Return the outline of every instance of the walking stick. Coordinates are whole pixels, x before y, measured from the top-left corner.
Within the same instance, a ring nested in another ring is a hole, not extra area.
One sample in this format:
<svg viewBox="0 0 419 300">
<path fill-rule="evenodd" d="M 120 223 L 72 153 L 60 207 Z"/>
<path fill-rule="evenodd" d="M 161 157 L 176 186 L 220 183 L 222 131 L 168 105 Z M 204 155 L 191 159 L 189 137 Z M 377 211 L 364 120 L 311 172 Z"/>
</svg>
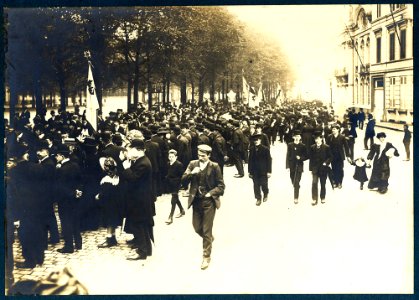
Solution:
<svg viewBox="0 0 419 300">
<path fill-rule="evenodd" d="M 123 218 L 123 220 L 120 232 L 119 236 L 121 237 L 123 231 L 126 223 L 126 218 Z"/>
</svg>

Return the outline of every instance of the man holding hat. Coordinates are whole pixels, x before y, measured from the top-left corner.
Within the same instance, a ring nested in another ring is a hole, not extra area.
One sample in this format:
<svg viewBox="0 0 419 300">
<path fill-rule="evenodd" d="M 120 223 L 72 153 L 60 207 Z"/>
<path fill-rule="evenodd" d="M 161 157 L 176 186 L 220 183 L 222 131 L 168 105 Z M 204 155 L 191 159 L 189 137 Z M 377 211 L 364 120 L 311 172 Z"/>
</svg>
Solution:
<svg viewBox="0 0 419 300">
<path fill-rule="evenodd" d="M 269 188 L 268 187 L 268 179 L 271 175 L 272 169 L 272 161 L 270 151 L 268 147 L 262 144 L 262 134 L 255 134 L 250 137 L 253 139 L 253 145 L 250 147 L 248 168 L 249 176 L 253 181 L 254 190 L 254 194 L 257 201 L 256 204 L 258 207 L 261 203 L 262 195 L 261 190 L 263 193 L 263 202 L 266 202 L 268 199 Z"/>
<path fill-rule="evenodd" d="M 125 183 L 126 194 L 125 201 L 125 212 L 126 222 L 125 231 L 134 235 L 134 240 L 132 246 L 136 252 L 126 258 L 129 260 L 143 260 L 152 255 L 152 246 L 150 242 L 154 240 L 153 233 L 154 222 L 153 217 L 155 215 L 154 202 L 152 191 L 152 168 L 150 160 L 145 155 L 145 142 L 140 139 L 133 139 L 128 151 L 127 158 L 123 163 L 124 170 L 121 174 L 121 178 Z"/>
<path fill-rule="evenodd" d="M 185 184 L 190 182 L 190 186 L 188 202 L 188 208 L 193 207 L 193 225 L 194 229 L 203 239 L 203 260 L 201 266 L 202 271 L 208 267 L 211 259 L 212 243 L 214 239 L 212 233 L 213 223 L 216 211 L 220 206 L 220 198 L 224 193 L 225 186 L 220 168 L 217 163 L 210 161 L 210 156 L 212 149 L 210 146 L 203 144 L 198 146 L 198 160 L 191 161 L 183 175 L 182 180 Z"/>
<path fill-rule="evenodd" d="M 290 176 L 294 189 L 294 203 L 298 204 L 299 193 L 300 183 L 301 177 L 303 172 L 304 162 L 308 157 L 306 145 L 301 142 L 301 135 L 300 131 L 293 131 L 293 139 L 295 140 L 287 145 L 286 164 L 286 168 L 290 170 Z"/>
</svg>

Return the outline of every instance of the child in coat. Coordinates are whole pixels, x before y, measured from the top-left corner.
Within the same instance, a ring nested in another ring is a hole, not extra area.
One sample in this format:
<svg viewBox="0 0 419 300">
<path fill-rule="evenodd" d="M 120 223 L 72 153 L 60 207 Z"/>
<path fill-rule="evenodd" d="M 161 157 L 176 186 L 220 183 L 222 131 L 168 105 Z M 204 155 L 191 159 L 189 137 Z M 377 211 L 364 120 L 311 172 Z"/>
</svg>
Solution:
<svg viewBox="0 0 419 300">
<path fill-rule="evenodd" d="M 355 167 L 355 171 L 353 177 L 356 180 L 360 182 L 360 189 L 363 190 L 364 183 L 368 181 L 368 178 L 366 173 L 366 169 L 367 167 L 370 168 L 371 166 L 372 165 L 368 165 L 364 159 L 365 158 L 360 157 L 353 161 L 352 160 L 352 165 L 356 166 Z"/>
</svg>

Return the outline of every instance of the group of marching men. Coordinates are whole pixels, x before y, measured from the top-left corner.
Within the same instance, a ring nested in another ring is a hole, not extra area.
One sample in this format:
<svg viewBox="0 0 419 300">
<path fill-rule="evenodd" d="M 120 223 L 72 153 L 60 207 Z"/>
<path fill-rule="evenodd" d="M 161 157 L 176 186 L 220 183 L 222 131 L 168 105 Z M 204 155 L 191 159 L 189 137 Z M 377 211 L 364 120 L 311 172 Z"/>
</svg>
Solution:
<svg viewBox="0 0 419 300">
<path fill-rule="evenodd" d="M 69 254 L 83 247 L 81 232 L 107 227 L 106 241 L 98 246 L 103 248 L 117 245 L 115 230 L 125 219 L 123 231 L 133 234 L 133 240 L 127 241 L 134 250 L 126 259 L 143 260 L 152 255 L 153 230 L 156 198 L 164 194 L 171 194 L 171 208 L 166 224 L 172 224 L 176 206 L 180 209 L 177 217 L 183 217 L 185 211 L 179 199 L 179 190 L 188 190 L 188 208 L 193 206 L 193 227 L 203 240 L 203 258 L 201 269 L 209 267 L 213 239 L 212 230 L 214 217 L 225 188 L 223 172 L 225 166 L 234 166 L 237 170 L 236 178 L 245 177 L 244 164 L 248 165 L 248 173 L 253 181 L 256 206 L 269 199 L 268 179 L 272 171 L 270 148 L 276 141 L 287 143 L 286 163 L 294 189 L 294 202 L 298 204 L 300 179 L 303 171 L 303 162 L 308 159 L 313 178 L 312 185 L 312 205 L 318 204 L 318 184 L 320 180 L 320 201 L 324 204 L 326 193 L 326 178 L 330 178 L 333 187 L 342 188 L 344 159 L 357 166 L 362 188 L 366 163 L 354 159 L 355 129 L 359 121 L 350 110 L 342 123 L 324 108 L 309 103 L 291 102 L 281 107 L 258 107 L 210 105 L 199 106 L 187 105 L 177 107 L 169 105 L 157 111 L 146 111 L 143 107 L 127 114 L 119 110 L 104 118 L 100 115 L 96 131 L 77 110 L 73 113 L 63 112 L 38 115 L 31 121 L 27 110 L 16 116 L 11 125 L 6 126 L 5 142 L 7 210 L 7 243 L 6 270 L 12 271 L 14 265 L 19 268 L 32 268 L 43 263 L 45 250 L 49 244 L 57 244 L 63 238 L 64 246 L 57 251 Z M 374 159 L 373 170 L 368 187 L 385 193 L 388 185 L 390 148 L 397 157 L 398 153 L 392 144 L 385 142 L 385 133 L 378 133 L 379 144 L 371 142 L 367 161 Z M 20 221 L 18 233 L 24 261 L 13 261 L 12 246 L 16 221 Z M 61 228 L 59 233 L 55 211 L 57 207 Z"/>
</svg>

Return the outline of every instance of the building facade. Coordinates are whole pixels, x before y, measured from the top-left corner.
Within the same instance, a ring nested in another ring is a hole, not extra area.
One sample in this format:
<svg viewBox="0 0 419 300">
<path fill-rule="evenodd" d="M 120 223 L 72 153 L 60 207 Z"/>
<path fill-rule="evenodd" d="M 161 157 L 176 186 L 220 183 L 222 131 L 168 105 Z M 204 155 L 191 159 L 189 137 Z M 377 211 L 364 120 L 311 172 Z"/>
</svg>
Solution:
<svg viewBox="0 0 419 300">
<path fill-rule="evenodd" d="M 342 37 L 341 49 L 344 54 L 343 64 L 335 70 L 335 76 L 339 101 L 344 102 L 346 107 L 362 108 L 367 112 L 371 112 L 377 120 L 382 121 L 412 123 L 413 117 L 413 4 L 369 4 L 367 5 L 347 5 L 348 16 Z"/>
</svg>

